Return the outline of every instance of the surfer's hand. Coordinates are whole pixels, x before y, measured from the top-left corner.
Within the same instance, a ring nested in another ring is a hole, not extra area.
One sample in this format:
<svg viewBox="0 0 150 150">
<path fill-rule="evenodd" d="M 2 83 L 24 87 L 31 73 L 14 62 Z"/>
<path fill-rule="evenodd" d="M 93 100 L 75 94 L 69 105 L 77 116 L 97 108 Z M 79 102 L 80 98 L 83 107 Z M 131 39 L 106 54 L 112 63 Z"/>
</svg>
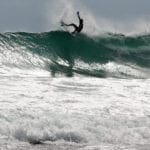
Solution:
<svg viewBox="0 0 150 150">
<path fill-rule="evenodd" d="M 62 21 L 60 21 L 61 26 L 64 26 L 64 22 Z"/>
<path fill-rule="evenodd" d="M 77 11 L 78 16 L 79 15 L 79 11 Z"/>
</svg>

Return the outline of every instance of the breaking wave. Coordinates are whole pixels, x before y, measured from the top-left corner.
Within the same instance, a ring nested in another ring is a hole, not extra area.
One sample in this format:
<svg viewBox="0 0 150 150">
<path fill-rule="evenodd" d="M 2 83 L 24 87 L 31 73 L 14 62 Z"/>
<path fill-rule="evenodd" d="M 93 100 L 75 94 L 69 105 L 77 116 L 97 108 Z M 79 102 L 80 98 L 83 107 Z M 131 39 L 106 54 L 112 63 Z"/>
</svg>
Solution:
<svg viewBox="0 0 150 150">
<path fill-rule="evenodd" d="M 14 68 L 25 69 L 27 70 L 32 68 L 32 70 L 37 69 L 48 71 L 54 76 L 61 75 L 71 76 L 80 75 L 86 76 L 105 77 L 130 78 L 149 78 L 150 68 L 150 35 L 126 36 L 122 34 L 118 34 L 106 33 L 99 36 L 90 37 L 84 34 L 79 34 L 74 36 L 67 32 L 63 31 L 53 31 L 45 33 L 25 33 L 21 32 L 15 33 L 8 33 L 0 34 L 0 55 L 1 73 L 6 74 L 9 67 L 9 72 Z"/>
</svg>

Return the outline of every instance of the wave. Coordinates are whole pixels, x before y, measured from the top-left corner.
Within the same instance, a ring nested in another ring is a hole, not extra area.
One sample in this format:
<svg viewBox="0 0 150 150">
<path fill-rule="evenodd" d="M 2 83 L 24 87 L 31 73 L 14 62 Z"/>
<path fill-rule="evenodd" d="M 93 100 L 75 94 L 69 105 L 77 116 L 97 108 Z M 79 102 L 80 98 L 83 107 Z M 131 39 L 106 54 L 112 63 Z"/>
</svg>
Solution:
<svg viewBox="0 0 150 150">
<path fill-rule="evenodd" d="M 145 78 L 149 77 L 150 63 L 150 35 L 143 35 L 130 37 L 122 34 L 118 34 L 106 33 L 98 36 L 90 37 L 84 34 L 79 34 L 74 36 L 67 32 L 63 31 L 53 31 L 45 33 L 26 33 L 22 32 L 14 33 L 8 33 L 0 34 L 0 46 L 1 68 L 5 66 L 21 67 L 32 68 L 37 67 L 50 71 L 53 76 L 65 74 L 67 76 L 79 75 L 88 76 L 102 77 L 135 78 Z"/>
</svg>

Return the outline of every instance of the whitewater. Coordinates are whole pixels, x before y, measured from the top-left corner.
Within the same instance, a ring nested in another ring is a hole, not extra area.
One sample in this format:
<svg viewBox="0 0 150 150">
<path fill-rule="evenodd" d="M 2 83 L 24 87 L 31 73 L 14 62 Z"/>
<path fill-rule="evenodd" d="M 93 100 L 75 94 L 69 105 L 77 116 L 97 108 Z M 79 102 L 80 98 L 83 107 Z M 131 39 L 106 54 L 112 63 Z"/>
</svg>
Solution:
<svg viewBox="0 0 150 150">
<path fill-rule="evenodd" d="M 24 33 L 26 32 L 4 33 L 0 34 L 0 149 L 6 149 L 11 150 L 19 149 L 24 150 L 29 149 L 34 150 L 68 150 L 122 150 L 148 150 L 150 146 L 150 81 L 150 34 L 143 35 L 129 36 L 122 34 L 107 33 L 96 36 L 89 36 L 84 33 L 73 36 L 69 32 L 57 30 L 43 33 Z"/>
</svg>

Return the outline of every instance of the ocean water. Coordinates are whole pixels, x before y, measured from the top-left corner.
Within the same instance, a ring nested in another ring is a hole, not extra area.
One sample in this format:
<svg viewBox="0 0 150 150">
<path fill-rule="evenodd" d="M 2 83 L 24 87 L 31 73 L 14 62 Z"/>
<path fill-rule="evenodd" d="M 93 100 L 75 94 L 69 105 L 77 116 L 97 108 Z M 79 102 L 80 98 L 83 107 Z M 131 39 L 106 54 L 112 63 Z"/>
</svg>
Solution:
<svg viewBox="0 0 150 150">
<path fill-rule="evenodd" d="M 149 150 L 150 144 L 150 35 L 128 36 L 121 34 L 106 33 L 99 36 L 95 36 L 91 37 L 84 34 L 80 34 L 75 36 L 63 31 L 52 31 L 45 33 L 8 33 L 0 34 L 0 149 L 21 150 L 31 149 L 50 150 L 143 150 Z"/>
</svg>

